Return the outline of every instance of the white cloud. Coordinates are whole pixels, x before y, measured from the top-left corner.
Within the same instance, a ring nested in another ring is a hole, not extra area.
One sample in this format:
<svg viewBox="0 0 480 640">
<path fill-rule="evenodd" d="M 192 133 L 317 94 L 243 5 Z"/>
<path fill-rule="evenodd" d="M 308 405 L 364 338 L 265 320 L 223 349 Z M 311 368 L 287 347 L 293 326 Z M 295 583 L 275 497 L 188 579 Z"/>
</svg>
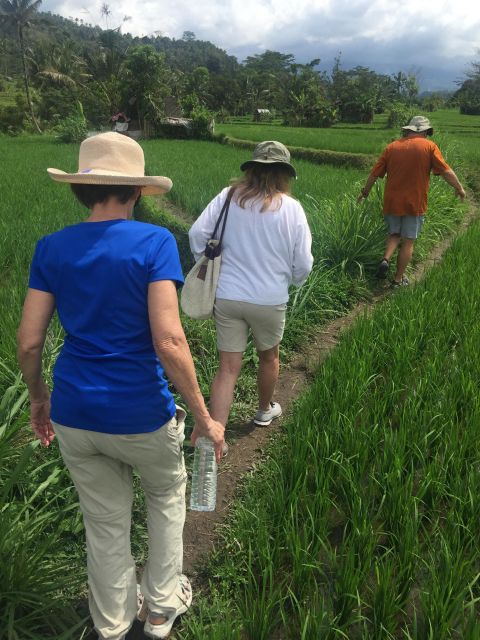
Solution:
<svg viewBox="0 0 480 640">
<path fill-rule="evenodd" d="M 356 63 L 376 68 L 388 64 L 396 65 L 397 70 L 411 65 L 445 69 L 455 63 L 464 65 L 473 58 L 480 45 L 480 5 L 469 0 L 458 0 L 454 3 L 441 0 L 404 0 L 394 3 L 390 0 L 208 0 L 145 1 L 133 11 L 131 2 L 118 0 L 109 5 L 112 11 L 108 26 L 115 27 L 121 24 L 123 16 L 131 15 L 132 19 L 124 24 L 123 30 L 136 35 L 149 35 L 157 32 L 170 37 L 181 38 L 184 31 L 193 31 L 198 39 L 209 40 L 240 59 L 268 48 L 295 55 L 302 62 L 318 57 L 329 60 L 340 50 L 345 61 L 355 58 Z M 71 0 L 43 0 L 42 9 L 107 26 L 100 13 L 101 2 L 84 7 Z"/>
</svg>

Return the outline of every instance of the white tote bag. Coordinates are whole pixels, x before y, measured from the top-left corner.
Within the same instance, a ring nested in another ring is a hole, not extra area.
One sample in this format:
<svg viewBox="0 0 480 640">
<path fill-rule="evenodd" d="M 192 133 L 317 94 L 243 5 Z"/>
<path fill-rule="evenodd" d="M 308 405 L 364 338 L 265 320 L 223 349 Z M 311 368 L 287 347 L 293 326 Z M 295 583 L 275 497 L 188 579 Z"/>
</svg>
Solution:
<svg viewBox="0 0 480 640">
<path fill-rule="evenodd" d="M 218 279 L 220 271 L 222 243 L 228 212 L 233 190 L 232 188 L 228 194 L 217 221 L 211 239 L 207 242 L 204 254 L 196 263 L 187 275 L 181 293 L 181 307 L 185 314 L 194 319 L 202 320 L 212 317 Z M 223 218 L 223 223 L 220 238 L 215 238 Z"/>
</svg>

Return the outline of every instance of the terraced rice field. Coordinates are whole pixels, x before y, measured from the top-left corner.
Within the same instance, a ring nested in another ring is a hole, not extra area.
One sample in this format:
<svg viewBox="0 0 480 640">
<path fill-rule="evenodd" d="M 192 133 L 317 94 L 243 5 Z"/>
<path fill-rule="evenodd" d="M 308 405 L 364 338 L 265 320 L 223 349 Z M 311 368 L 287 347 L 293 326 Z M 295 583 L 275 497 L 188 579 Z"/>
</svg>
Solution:
<svg viewBox="0 0 480 640">
<path fill-rule="evenodd" d="M 215 131 L 236 138 L 257 141 L 270 139 L 278 140 L 286 145 L 315 148 L 328 150 L 370 154 L 380 153 L 384 145 L 395 138 L 396 132 L 391 130 L 381 129 L 341 128 L 320 129 L 293 127 L 283 127 L 279 125 L 272 125 L 264 124 L 260 126 L 252 124 L 233 125 L 227 124 L 220 124 L 216 126 Z"/>
</svg>

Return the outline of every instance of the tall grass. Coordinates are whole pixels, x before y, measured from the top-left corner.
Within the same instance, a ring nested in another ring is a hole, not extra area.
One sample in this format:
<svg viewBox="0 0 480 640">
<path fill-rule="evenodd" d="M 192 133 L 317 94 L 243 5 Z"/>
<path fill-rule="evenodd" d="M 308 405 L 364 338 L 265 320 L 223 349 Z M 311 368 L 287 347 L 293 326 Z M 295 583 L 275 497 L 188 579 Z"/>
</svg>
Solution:
<svg viewBox="0 0 480 640">
<path fill-rule="evenodd" d="M 363 277 L 366 271 L 371 273 L 375 268 L 383 251 L 385 240 L 385 230 L 381 217 L 382 203 L 378 193 L 373 194 L 370 200 L 361 204 L 357 203 L 356 194 L 346 194 L 339 204 L 328 200 L 319 203 L 313 198 L 309 199 L 307 208 L 309 220 L 314 240 L 313 250 L 316 255 L 321 256 L 329 267 L 336 267 L 345 273 L 353 277 Z"/>
<path fill-rule="evenodd" d="M 60 476 L 63 472 L 56 459 L 39 464 L 32 470 L 32 458 L 38 443 L 30 443 L 24 447 L 0 493 L 0 502 L 2 514 L 0 521 L 0 565 L 1 569 L 0 614 L 0 637 L 10 640 L 47 637 L 54 637 L 66 631 L 71 634 L 85 624 L 71 607 L 65 607 L 65 589 L 76 591 L 84 579 L 84 571 L 72 571 L 72 561 L 65 552 L 66 521 L 72 521 L 72 510 L 78 511 L 77 501 L 71 499 L 72 488 L 68 485 L 59 491 Z M 28 476 L 28 488 L 22 486 Z"/>
</svg>

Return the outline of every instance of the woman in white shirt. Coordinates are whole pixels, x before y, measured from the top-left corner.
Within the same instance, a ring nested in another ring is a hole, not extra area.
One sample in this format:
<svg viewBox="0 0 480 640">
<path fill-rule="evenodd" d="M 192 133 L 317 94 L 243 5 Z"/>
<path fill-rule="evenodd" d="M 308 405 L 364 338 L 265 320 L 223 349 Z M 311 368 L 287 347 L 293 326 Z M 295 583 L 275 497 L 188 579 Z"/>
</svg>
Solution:
<svg viewBox="0 0 480 640">
<path fill-rule="evenodd" d="M 222 245 L 222 259 L 214 309 L 220 363 L 211 388 L 210 410 L 212 418 L 226 426 L 231 406 L 236 382 L 241 369 L 243 356 L 247 345 L 248 331 L 252 331 L 259 358 L 258 383 L 259 407 L 254 417 L 255 424 L 265 426 L 283 413 L 278 402 L 272 402 L 279 371 L 279 347 L 283 334 L 289 285 L 303 285 L 312 268 L 311 235 L 304 211 L 300 203 L 289 195 L 290 183 L 297 175 L 290 161 L 290 154 L 284 145 L 275 141 L 265 141 L 256 146 L 252 159 L 242 164 L 243 177 L 233 183 L 234 190 L 228 214 Z M 197 260 L 203 254 L 206 243 L 210 238 L 230 188 L 227 187 L 211 201 L 190 229 L 189 236 L 191 249 Z"/>
</svg>

